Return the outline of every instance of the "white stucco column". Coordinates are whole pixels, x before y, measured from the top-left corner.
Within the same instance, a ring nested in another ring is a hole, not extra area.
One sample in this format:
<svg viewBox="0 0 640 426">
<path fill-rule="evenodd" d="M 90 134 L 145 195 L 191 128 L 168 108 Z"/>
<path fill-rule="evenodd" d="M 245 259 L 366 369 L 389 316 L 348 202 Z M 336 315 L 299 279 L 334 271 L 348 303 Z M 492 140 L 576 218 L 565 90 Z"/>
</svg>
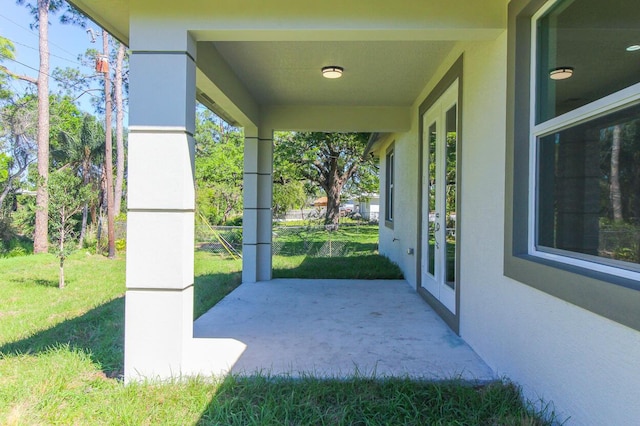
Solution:
<svg viewBox="0 0 640 426">
<path fill-rule="evenodd" d="M 181 374 L 187 347 L 192 338 L 193 311 L 194 217 L 195 202 L 194 187 L 195 78 L 196 72 L 195 62 L 196 45 L 186 32 L 172 44 L 172 50 L 146 49 L 144 40 L 132 40 L 132 53 L 130 59 L 130 103 L 128 153 L 128 207 L 125 336 L 125 379 L 176 377 Z"/>
<path fill-rule="evenodd" d="M 244 197 L 243 230 L 243 267 L 242 278 L 243 282 L 253 282 L 270 280 L 272 275 L 271 245 L 272 237 L 272 180 L 273 158 L 273 131 L 265 129 L 255 130 L 245 129 L 243 199 Z"/>
</svg>

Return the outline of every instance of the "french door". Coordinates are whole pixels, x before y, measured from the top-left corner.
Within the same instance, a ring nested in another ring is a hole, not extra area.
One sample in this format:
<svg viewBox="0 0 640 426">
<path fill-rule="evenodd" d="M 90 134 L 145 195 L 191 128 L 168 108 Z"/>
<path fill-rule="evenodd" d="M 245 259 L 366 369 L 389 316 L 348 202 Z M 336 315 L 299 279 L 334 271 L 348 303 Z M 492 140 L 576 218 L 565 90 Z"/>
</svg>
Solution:
<svg viewBox="0 0 640 426">
<path fill-rule="evenodd" d="M 457 163 L 458 141 L 458 81 L 457 79 L 426 112 L 422 117 L 423 132 L 422 185 L 422 232 L 421 285 L 426 290 L 453 314 L 457 315 L 456 296 L 456 270 L 457 206 L 458 202 L 457 195 L 458 170 Z"/>
</svg>

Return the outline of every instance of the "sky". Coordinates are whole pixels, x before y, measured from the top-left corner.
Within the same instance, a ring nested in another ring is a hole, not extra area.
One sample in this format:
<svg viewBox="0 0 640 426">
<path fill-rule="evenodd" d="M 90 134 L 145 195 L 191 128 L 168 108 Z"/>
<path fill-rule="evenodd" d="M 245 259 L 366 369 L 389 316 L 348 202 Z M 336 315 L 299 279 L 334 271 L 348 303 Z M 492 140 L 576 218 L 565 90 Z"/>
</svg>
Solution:
<svg viewBox="0 0 640 426">
<path fill-rule="evenodd" d="M 0 35 L 12 41 L 15 47 L 15 61 L 8 60 L 3 58 L 3 64 L 16 73 L 28 75 L 35 78 L 39 65 L 38 40 L 38 28 L 31 29 L 29 25 L 33 23 L 33 19 L 25 5 L 16 5 L 16 0 L 0 0 Z M 78 60 L 78 56 L 82 54 L 89 48 L 102 50 L 102 43 L 100 35 L 100 28 L 92 22 L 88 20 L 88 27 L 93 28 L 98 35 L 95 43 L 91 43 L 91 39 L 86 30 L 78 26 L 59 23 L 59 15 L 53 15 L 49 20 L 50 74 L 56 68 L 76 67 L 87 73 L 93 73 L 93 65 L 91 68 L 83 67 Z M 81 97 L 78 101 L 81 109 L 91 113 L 95 112 L 90 102 L 90 93 Z M 29 83 L 15 81 L 11 83 L 15 91 L 23 91 Z M 56 80 L 50 78 L 50 90 L 53 92 L 57 90 Z M 35 0 L 30 1 L 35 4 Z"/>
</svg>

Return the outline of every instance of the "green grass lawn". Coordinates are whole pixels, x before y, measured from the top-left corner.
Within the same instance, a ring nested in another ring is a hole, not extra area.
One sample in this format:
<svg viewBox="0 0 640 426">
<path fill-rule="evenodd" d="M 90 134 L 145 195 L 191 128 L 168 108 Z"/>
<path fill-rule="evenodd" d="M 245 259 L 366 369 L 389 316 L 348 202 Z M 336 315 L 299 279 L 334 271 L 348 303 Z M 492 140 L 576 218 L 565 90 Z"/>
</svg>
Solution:
<svg viewBox="0 0 640 426">
<path fill-rule="evenodd" d="M 403 275 L 399 267 L 386 258 L 377 254 L 378 236 L 378 225 L 354 225 L 347 226 L 340 226 L 339 231 L 329 232 L 325 231 L 323 227 L 302 227 L 296 228 L 294 234 L 291 227 L 283 226 L 276 226 L 273 233 L 274 247 L 278 245 L 278 255 L 273 256 L 273 278 L 280 278 L 379 279 L 402 279 Z M 306 255 L 301 253 L 316 253 L 321 251 L 325 256 L 319 257 Z"/>
<path fill-rule="evenodd" d="M 380 380 L 364 377 L 339 380 L 320 380 L 309 377 L 301 380 L 278 379 L 261 376 L 248 378 L 232 377 L 219 381 L 196 378 L 178 382 L 133 384 L 125 386 L 119 378 L 123 368 L 124 258 L 109 260 L 100 256 L 76 253 L 66 263 L 67 288 L 57 289 L 57 260 L 48 254 L 0 260 L 0 425 L 58 424 L 101 425 L 180 425 L 199 424 L 244 425 L 371 424 L 545 424 L 538 415 L 533 414 L 521 403 L 518 389 L 510 384 L 497 383 L 487 386 L 470 386 L 453 383 L 435 384 L 399 379 Z M 198 316 L 239 284 L 240 262 L 198 252 L 196 256 L 195 301 L 194 311 Z"/>
</svg>

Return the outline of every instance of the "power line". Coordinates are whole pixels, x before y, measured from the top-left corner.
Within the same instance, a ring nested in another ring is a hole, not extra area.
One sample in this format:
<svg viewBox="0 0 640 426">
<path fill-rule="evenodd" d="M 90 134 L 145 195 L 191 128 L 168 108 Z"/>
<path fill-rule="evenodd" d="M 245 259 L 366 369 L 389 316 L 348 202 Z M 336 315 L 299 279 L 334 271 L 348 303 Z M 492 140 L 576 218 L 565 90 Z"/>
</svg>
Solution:
<svg viewBox="0 0 640 426">
<path fill-rule="evenodd" d="M 1 59 L 2 58 L 7 59 L 23 66 L 37 72 L 39 74 L 42 72 L 38 69 L 8 56 L 0 54 Z M 59 82 L 63 83 L 63 81 L 49 74 L 45 73 L 42 73 L 53 79 Z"/>
<path fill-rule="evenodd" d="M 33 67 L 23 63 L 19 61 L 4 55 L 0 54 L 0 57 L 9 60 L 40 73 L 39 69 L 37 69 Z M 49 74 L 43 73 L 52 79 L 60 83 L 65 84 L 65 81 L 62 80 Z M 88 92 L 84 92 L 87 94 L 91 97 L 94 98 L 99 98 L 99 96 L 93 94 Z M 123 107 L 123 111 L 127 114 L 128 114 L 128 109 L 124 108 Z"/>
<path fill-rule="evenodd" d="M 18 23 L 13 20 L 2 14 L 0 14 L 0 18 L 1 17 L 10 22 L 18 27 L 23 29 L 27 31 L 34 36 L 38 38 L 39 38 L 39 34 L 38 34 L 34 31 L 33 30 Z M 74 53 L 72 53 L 67 50 L 61 46 L 57 44 L 50 41 L 49 40 L 49 44 L 55 46 L 64 52 L 74 57 Z"/>
<path fill-rule="evenodd" d="M 18 45 L 34 50 L 38 51 L 40 50 L 36 47 L 30 46 L 26 44 L 12 40 L 7 38 L 9 41 L 16 45 Z M 52 56 L 63 60 L 74 64 L 84 66 L 80 62 L 74 61 L 64 57 L 50 53 L 50 56 Z"/>
</svg>

